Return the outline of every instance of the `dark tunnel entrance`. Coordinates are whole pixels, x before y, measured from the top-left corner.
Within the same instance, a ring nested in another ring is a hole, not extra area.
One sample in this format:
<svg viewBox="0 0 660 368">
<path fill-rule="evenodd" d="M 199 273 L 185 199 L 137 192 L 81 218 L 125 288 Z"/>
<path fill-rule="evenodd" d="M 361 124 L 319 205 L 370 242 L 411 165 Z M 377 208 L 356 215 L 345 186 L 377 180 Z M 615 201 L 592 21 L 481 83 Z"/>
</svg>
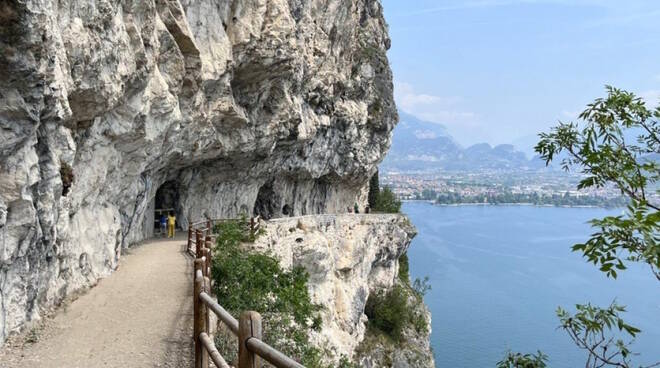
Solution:
<svg viewBox="0 0 660 368">
<path fill-rule="evenodd" d="M 180 228 L 180 224 L 178 220 L 180 211 L 179 198 L 179 184 L 175 181 L 167 181 L 158 188 L 154 200 L 154 233 L 161 236 L 166 235 L 166 230 L 162 225 L 162 218 L 167 219 L 168 214 L 172 214 L 177 217 L 176 228 Z"/>
<path fill-rule="evenodd" d="M 276 192 L 272 181 L 265 184 L 259 189 L 254 206 L 253 213 L 254 216 L 260 216 L 266 220 L 282 216 L 293 216 L 294 212 L 293 205 L 285 202 L 281 195 Z"/>
<path fill-rule="evenodd" d="M 279 198 L 276 197 L 276 193 L 273 189 L 273 183 L 271 182 L 265 184 L 259 189 L 255 203 L 253 211 L 253 216 L 260 216 L 266 220 L 270 219 L 275 216 L 278 210 L 279 206 Z"/>
</svg>

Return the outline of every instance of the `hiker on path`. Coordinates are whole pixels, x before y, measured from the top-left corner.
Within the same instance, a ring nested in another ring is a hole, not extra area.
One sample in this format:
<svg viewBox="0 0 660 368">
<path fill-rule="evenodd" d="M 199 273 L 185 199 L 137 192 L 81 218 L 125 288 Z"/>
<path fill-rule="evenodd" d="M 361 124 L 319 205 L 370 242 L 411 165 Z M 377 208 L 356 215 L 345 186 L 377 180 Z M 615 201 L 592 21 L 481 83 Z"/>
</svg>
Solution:
<svg viewBox="0 0 660 368">
<path fill-rule="evenodd" d="M 164 237 L 166 233 L 167 219 L 165 215 L 165 214 L 162 213 L 160 217 L 160 236 L 163 237 Z"/>
<path fill-rule="evenodd" d="M 354 211 L 357 215 L 359 212 L 359 207 L 357 203 L 355 203 L 354 206 Z"/>
<path fill-rule="evenodd" d="M 170 212 L 168 216 L 168 238 L 173 238 L 175 235 L 175 228 L 176 218 L 172 212 Z"/>
</svg>

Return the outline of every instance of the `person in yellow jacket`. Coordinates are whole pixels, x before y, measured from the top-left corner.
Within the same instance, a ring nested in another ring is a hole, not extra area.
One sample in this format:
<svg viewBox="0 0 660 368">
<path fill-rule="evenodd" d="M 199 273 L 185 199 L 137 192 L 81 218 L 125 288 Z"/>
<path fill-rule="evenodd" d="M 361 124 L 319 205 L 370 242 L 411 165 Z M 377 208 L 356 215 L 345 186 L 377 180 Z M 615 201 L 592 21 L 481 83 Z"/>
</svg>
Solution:
<svg viewBox="0 0 660 368">
<path fill-rule="evenodd" d="M 168 238 L 173 238 L 175 235 L 175 228 L 176 218 L 172 212 L 171 211 L 168 215 L 167 221 L 168 227 Z"/>
</svg>

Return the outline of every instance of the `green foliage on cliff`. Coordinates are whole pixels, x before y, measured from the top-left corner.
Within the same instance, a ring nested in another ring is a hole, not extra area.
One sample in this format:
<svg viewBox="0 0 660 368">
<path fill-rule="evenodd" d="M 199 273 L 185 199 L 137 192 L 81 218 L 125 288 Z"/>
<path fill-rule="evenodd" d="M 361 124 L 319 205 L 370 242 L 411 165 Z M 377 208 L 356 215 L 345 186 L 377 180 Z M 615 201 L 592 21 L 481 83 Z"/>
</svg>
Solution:
<svg viewBox="0 0 660 368">
<path fill-rule="evenodd" d="M 379 181 L 379 173 L 377 170 L 372 176 L 370 180 L 369 186 L 368 197 L 368 203 L 371 208 L 375 208 L 377 204 L 378 197 L 380 192 Z"/>
<path fill-rule="evenodd" d="M 395 341 L 403 341 L 405 332 L 411 330 L 415 333 L 419 334 L 428 332 L 428 322 L 425 315 L 422 311 L 421 307 L 423 303 L 421 296 L 408 285 L 397 283 L 391 290 L 387 291 L 376 292 L 369 296 L 365 309 L 365 313 L 369 319 L 368 328 L 375 328 L 383 332 Z"/>
<path fill-rule="evenodd" d="M 237 246 L 242 242 L 251 243 L 255 241 L 259 236 L 263 234 L 263 229 L 260 229 L 256 232 L 249 232 L 249 220 L 245 214 L 242 214 L 238 219 L 229 221 L 221 222 L 215 225 L 213 231 L 216 236 L 217 242 L 217 246 L 221 248 Z"/>
<path fill-rule="evenodd" d="M 368 197 L 368 204 L 372 211 L 387 213 L 400 213 L 401 201 L 398 200 L 390 188 L 386 187 L 381 190 L 379 186 L 379 174 L 378 171 L 370 178 Z"/>
<path fill-rule="evenodd" d="M 409 265 L 409 261 L 407 253 L 404 253 L 399 259 L 399 269 L 398 276 L 401 282 L 405 284 L 409 284 L 410 282 Z"/>
<path fill-rule="evenodd" d="M 369 297 L 365 311 L 369 319 L 364 339 L 356 349 L 356 360 L 361 363 L 367 363 L 375 367 L 392 367 L 395 362 L 406 362 L 411 367 L 426 367 L 432 365 L 433 357 L 428 345 L 428 312 L 422 300 L 422 295 L 416 293 L 408 283 L 397 281 L 395 285 L 391 290 L 378 293 L 372 293 Z"/>
<path fill-rule="evenodd" d="M 372 209 L 377 212 L 390 213 L 399 213 L 401 206 L 401 201 L 397 199 L 393 192 L 392 192 L 390 188 L 386 187 L 379 192 L 376 202 L 376 205 Z"/>
<path fill-rule="evenodd" d="M 394 339 L 398 341 L 403 338 L 403 330 L 409 321 L 408 314 L 408 299 L 403 287 L 397 285 L 390 292 L 380 292 L 369 297 L 365 309 L 365 313 L 369 318 L 369 322 L 370 326 L 376 327 Z"/>
<path fill-rule="evenodd" d="M 279 260 L 268 254 L 247 251 L 241 247 L 241 243 L 255 241 L 255 235 L 249 233 L 246 219 L 220 223 L 215 228 L 217 238 L 212 269 L 212 276 L 215 281 L 214 292 L 223 307 L 235 316 L 239 315 L 241 311 L 251 310 L 258 311 L 264 319 L 264 340 L 272 346 L 309 367 L 323 367 L 321 350 L 308 344 L 309 331 L 321 329 L 321 319 L 319 313 L 322 307 L 311 302 L 307 286 L 309 274 L 301 267 L 295 267 L 290 270 L 284 270 L 280 265 Z M 225 350 L 220 352 L 228 357 L 235 355 L 235 344 L 219 341 L 218 345 Z"/>
</svg>

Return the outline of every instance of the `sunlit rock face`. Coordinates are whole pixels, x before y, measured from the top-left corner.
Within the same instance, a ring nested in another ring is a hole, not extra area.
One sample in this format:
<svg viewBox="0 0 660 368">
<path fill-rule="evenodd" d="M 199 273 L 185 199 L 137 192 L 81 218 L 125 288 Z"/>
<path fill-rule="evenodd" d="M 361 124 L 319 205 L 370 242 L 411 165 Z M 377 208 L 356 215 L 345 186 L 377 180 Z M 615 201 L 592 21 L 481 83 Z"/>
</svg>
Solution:
<svg viewBox="0 0 660 368">
<path fill-rule="evenodd" d="M 396 214 L 372 214 L 368 215 L 343 214 L 339 215 L 323 215 L 276 219 L 262 224 L 264 234 L 259 236 L 254 244 L 245 244 L 254 250 L 271 254 L 280 260 L 280 264 L 286 268 L 302 266 L 309 274 L 308 285 L 312 302 L 321 306 L 322 330 L 310 334 L 315 345 L 324 348 L 324 359 L 338 363 L 342 356 L 356 363 L 361 367 L 435 367 L 429 343 L 430 325 L 426 333 L 405 330 L 405 343 L 364 343 L 368 320 L 364 310 L 370 294 L 391 290 L 398 281 L 399 259 L 407 250 L 417 231 L 405 216 Z M 430 323 L 430 316 L 423 304 L 420 311 Z M 396 345 L 393 353 L 386 351 L 392 344 Z M 357 352 L 359 345 L 362 351 Z"/>
<path fill-rule="evenodd" d="M 165 181 L 175 191 L 173 207 L 181 225 L 205 217 L 217 218 L 256 213 L 269 217 L 338 212 L 364 199 L 364 185 L 389 146 L 391 132 L 397 118 L 393 101 L 391 73 L 384 53 L 390 44 L 379 0 L 190 0 L 60 1 L 28 0 L 0 3 L 0 342 L 74 291 L 93 284 L 116 268 L 122 249 L 152 234 L 156 192 Z"/>
</svg>

